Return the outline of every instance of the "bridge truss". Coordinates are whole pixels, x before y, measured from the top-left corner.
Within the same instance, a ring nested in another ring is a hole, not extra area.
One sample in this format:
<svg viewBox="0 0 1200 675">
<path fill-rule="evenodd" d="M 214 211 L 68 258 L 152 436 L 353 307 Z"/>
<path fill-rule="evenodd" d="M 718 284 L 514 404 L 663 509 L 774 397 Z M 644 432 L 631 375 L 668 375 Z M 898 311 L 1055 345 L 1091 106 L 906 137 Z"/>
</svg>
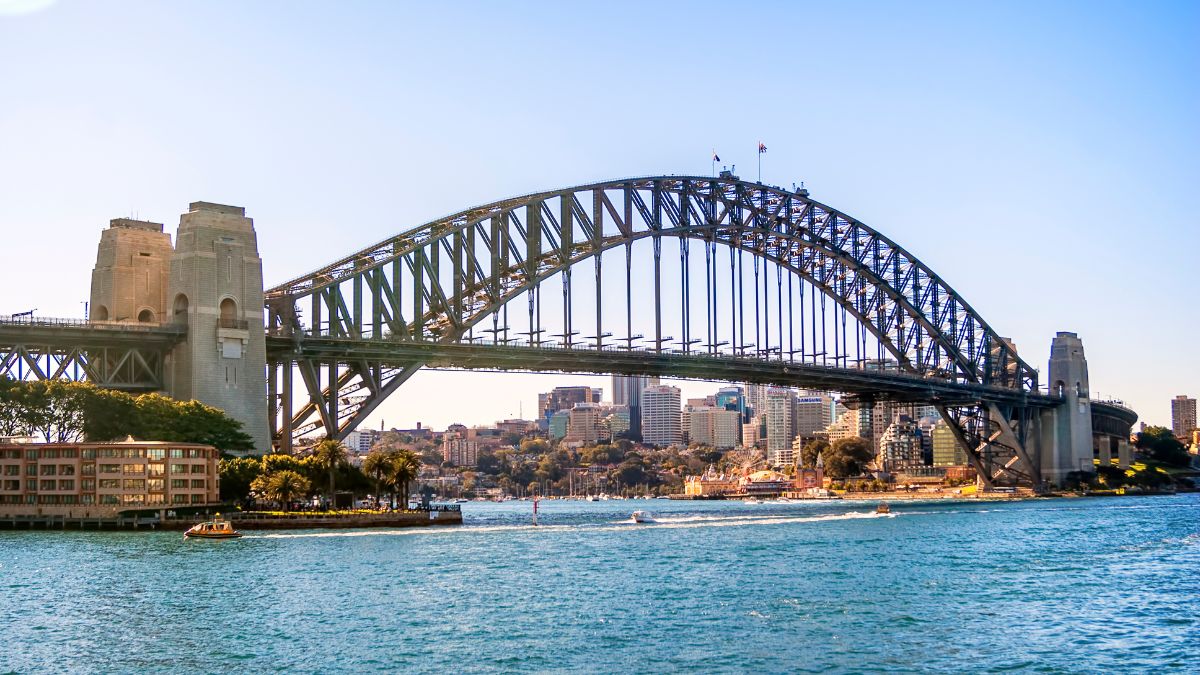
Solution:
<svg viewBox="0 0 1200 675">
<path fill-rule="evenodd" d="M 41 319 L 0 317 L 0 376 L 22 381 L 61 379 L 92 382 L 101 387 L 133 392 L 165 390 L 165 360 L 171 348 L 186 337 L 183 326 L 94 323 L 64 319 Z"/>
<path fill-rule="evenodd" d="M 743 181 L 725 174 L 721 178 L 668 176 L 618 180 L 517 197 L 462 211 L 405 232 L 268 291 L 268 387 L 273 435 L 281 448 L 316 430 L 341 439 L 424 365 L 684 375 L 849 391 L 861 406 L 881 400 L 919 400 L 936 405 L 960 439 L 983 479 L 1037 483 L 1038 467 L 1025 448 L 1034 409 L 1057 401 L 1038 393 L 1037 372 L 932 270 L 886 236 L 800 192 Z"/>
</svg>

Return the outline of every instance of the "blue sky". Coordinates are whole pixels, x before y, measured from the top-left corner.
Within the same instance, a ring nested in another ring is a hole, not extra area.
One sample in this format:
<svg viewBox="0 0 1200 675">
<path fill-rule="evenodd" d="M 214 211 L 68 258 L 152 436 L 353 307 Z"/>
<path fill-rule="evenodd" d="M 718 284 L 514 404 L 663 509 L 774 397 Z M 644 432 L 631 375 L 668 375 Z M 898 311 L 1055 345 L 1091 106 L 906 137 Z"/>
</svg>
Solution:
<svg viewBox="0 0 1200 675">
<path fill-rule="evenodd" d="M 0 0 L 0 228 L 5 254 L 0 277 L 0 314 L 37 308 L 40 315 L 81 316 L 99 234 L 112 217 L 133 215 L 174 225 L 191 200 L 241 204 L 256 221 L 267 283 L 278 283 L 400 231 L 463 207 L 530 191 L 629 175 L 708 172 L 711 149 L 752 177 L 756 141 L 765 141 L 764 181 L 785 185 L 804 180 L 815 196 L 898 240 L 950 283 L 1034 365 L 1044 366 L 1055 330 L 1076 330 L 1086 344 L 1094 393 L 1127 399 L 1149 423 L 1168 422 L 1170 396 L 1200 393 L 1200 361 L 1195 350 L 1196 185 L 1200 184 L 1200 6 L 1195 3 L 641 3 L 93 2 Z M 568 382 L 608 383 L 584 377 L 422 373 L 381 409 L 388 425 L 488 422 L 532 410 L 538 391 Z"/>
</svg>

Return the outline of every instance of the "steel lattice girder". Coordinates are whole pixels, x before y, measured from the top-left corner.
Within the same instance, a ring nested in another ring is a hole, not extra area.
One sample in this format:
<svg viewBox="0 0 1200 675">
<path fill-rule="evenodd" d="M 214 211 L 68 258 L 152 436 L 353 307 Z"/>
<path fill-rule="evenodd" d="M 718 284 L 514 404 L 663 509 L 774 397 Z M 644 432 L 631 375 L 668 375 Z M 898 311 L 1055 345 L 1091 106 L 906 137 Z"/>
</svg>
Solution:
<svg viewBox="0 0 1200 675">
<path fill-rule="evenodd" d="M 130 391 L 151 391 L 164 389 L 164 358 L 173 345 L 184 338 L 185 330 L 181 327 L 171 326 L 159 327 L 29 321 L 25 322 L 0 322 L 0 375 L 19 380 L 46 380 L 50 379 L 87 380 L 101 387 Z"/>
<path fill-rule="evenodd" d="M 932 375 L 965 384 L 1036 392 L 1037 374 L 958 294 L 915 257 L 889 239 L 852 218 L 796 192 L 726 178 L 660 177 L 614 181 L 519 197 L 471 209 L 418 227 L 267 292 L 271 334 L 291 337 L 302 353 L 307 331 L 334 338 L 458 342 L 467 330 L 543 281 L 609 249 L 647 238 L 654 240 L 656 256 L 661 237 L 692 239 L 745 251 L 783 267 L 834 300 L 869 331 L 906 372 Z M 330 391 L 310 392 L 310 400 L 289 422 L 294 430 L 319 413 L 328 431 L 347 432 L 414 371 L 410 368 L 379 371 L 362 386 L 363 368 L 348 367 L 324 384 Z M 339 404 L 338 391 L 345 387 L 371 390 L 334 414 L 320 407 Z M 300 303 L 309 303 L 308 330 L 299 321 Z M 402 302 L 401 286 L 407 288 L 409 303 Z M 656 348 L 661 351 L 663 339 L 658 331 Z"/>
</svg>

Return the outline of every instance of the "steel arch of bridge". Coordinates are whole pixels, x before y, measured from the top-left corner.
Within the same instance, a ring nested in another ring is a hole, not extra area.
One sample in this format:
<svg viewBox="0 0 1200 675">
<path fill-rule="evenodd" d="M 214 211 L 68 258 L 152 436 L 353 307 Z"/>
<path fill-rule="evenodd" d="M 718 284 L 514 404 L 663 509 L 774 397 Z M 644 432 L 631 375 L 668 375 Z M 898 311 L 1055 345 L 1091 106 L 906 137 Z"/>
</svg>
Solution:
<svg viewBox="0 0 1200 675">
<path fill-rule="evenodd" d="M 541 284 L 557 274 L 564 278 L 562 346 L 606 348 L 600 282 L 596 283 L 594 336 L 576 340 L 570 286 L 572 269 L 591 259 L 600 278 L 602 252 L 624 246 L 626 253 L 626 312 L 633 312 L 628 281 L 631 245 L 647 239 L 653 244 L 655 334 L 647 339 L 649 353 L 717 354 L 722 350 L 712 304 L 706 299 L 705 340 L 692 336 L 688 279 L 682 280 L 683 306 L 681 349 L 669 349 L 662 325 L 661 239 L 676 238 L 685 259 L 694 243 L 704 248 L 706 278 L 711 264 L 713 285 L 704 288 L 715 295 L 718 251 L 737 252 L 739 284 L 743 251 L 751 254 L 757 286 L 759 261 L 763 261 L 763 299 L 767 299 L 767 261 L 799 279 L 803 310 L 803 292 L 831 299 L 842 312 L 842 355 L 835 351 L 833 365 L 851 369 L 845 315 L 856 320 L 854 368 L 862 370 L 868 333 L 879 354 L 894 360 L 899 371 L 952 384 L 1037 394 L 1037 373 L 947 284 L 918 259 L 886 236 L 800 192 L 732 178 L 662 176 L 604 182 L 516 197 L 462 211 L 405 232 L 267 292 L 272 431 L 281 444 L 321 428 L 330 436 L 343 437 L 428 360 L 379 359 L 376 350 L 352 348 L 393 345 L 478 343 L 474 328 L 492 317 L 492 340 L 512 345 L 507 316 L 509 302 L 528 295 L 529 330 L 524 332 L 529 347 L 543 346 Z M 1019 405 L 996 406 L 981 399 L 971 405 L 958 401 L 940 408 L 970 449 L 990 444 L 1008 449 L 1004 469 L 1035 476 L 1023 449 Z M 792 277 L 788 277 L 788 307 L 779 291 L 780 346 L 750 352 L 751 359 L 795 361 L 796 349 L 783 350 L 782 313 L 787 311 L 791 331 Z M 746 358 L 745 301 L 729 325 L 733 355 Z M 293 372 L 298 372 L 309 397 L 297 409 L 292 399 Z M 336 355 L 315 348 L 319 341 L 336 340 L 351 345 Z M 632 350 L 634 335 L 614 339 Z M 822 325 L 822 364 L 826 364 L 825 329 Z M 755 286 L 755 332 L 760 327 Z"/>
</svg>

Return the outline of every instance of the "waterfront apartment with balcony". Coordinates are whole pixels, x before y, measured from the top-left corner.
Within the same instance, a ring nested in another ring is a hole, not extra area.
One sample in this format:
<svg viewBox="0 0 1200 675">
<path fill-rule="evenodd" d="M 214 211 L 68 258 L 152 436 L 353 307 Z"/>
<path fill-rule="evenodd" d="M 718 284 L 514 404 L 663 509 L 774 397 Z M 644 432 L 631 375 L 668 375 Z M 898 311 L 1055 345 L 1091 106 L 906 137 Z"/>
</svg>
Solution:
<svg viewBox="0 0 1200 675">
<path fill-rule="evenodd" d="M 209 505 L 219 503 L 219 451 L 208 445 L 128 440 L 114 443 L 16 443 L 0 441 L 0 516 L 72 516 L 111 517 L 125 510 Z"/>
</svg>

